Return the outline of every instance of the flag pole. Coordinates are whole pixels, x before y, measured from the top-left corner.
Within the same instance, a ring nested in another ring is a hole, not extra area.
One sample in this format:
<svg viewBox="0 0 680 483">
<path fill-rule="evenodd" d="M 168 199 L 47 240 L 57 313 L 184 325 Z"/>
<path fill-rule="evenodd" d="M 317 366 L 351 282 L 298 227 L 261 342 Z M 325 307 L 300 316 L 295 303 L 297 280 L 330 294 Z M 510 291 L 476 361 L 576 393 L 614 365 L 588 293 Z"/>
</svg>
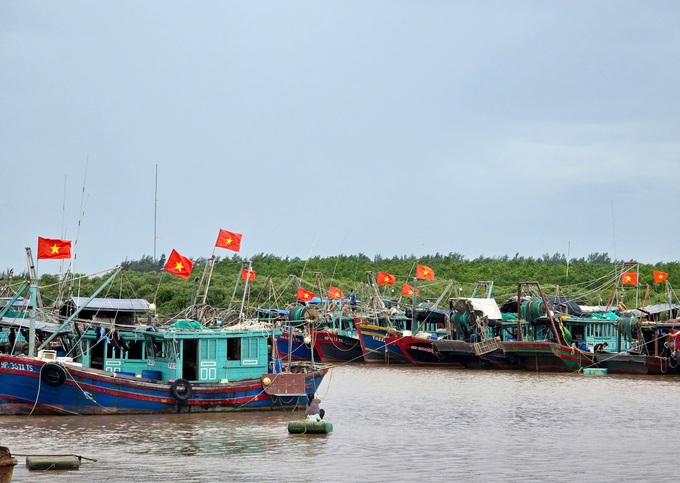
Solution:
<svg viewBox="0 0 680 483">
<path fill-rule="evenodd" d="M 417 329 L 420 327 L 416 327 L 416 309 L 417 287 L 417 277 L 414 277 L 413 288 L 412 311 L 412 336 L 416 336 Z"/>
<path fill-rule="evenodd" d="M 248 283 L 250 278 L 250 274 L 252 270 L 252 261 L 248 261 L 248 270 L 245 282 L 244 290 L 239 316 L 243 315 L 243 306 L 244 308 L 246 294 L 248 290 Z M 245 315 L 244 318 L 245 320 Z"/>
</svg>

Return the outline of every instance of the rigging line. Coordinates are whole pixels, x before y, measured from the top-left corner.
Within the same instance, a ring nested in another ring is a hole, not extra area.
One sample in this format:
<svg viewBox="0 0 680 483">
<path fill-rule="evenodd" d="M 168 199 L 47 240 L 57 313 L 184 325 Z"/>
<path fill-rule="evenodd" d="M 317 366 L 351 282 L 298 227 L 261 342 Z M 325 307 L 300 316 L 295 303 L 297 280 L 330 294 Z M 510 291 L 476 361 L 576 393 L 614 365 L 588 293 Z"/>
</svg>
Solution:
<svg viewBox="0 0 680 483">
<path fill-rule="evenodd" d="M 332 273 L 331 280 L 334 279 L 334 275 L 335 275 L 338 264 L 339 263 L 340 255 L 336 258 L 336 262 Z M 345 235 L 345 236 L 341 245 L 341 249 L 340 251 L 342 255 L 342 253 L 344 248 L 345 242 L 349 232 L 349 226 L 348 228 Z"/>
<path fill-rule="evenodd" d="M 74 278 L 73 280 L 78 280 L 80 279 L 93 277 L 102 273 L 110 272 L 120 267 L 114 267 L 107 269 L 103 270 L 86 275 L 82 275 Z M 38 287 L 39 289 L 43 289 L 51 287 L 57 285 L 61 282 L 57 282 L 52 284 L 44 285 Z"/>
<path fill-rule="evenodd" d="M 304 272 L 306 268 L 308 262 L 314 249 L 320 235 L 320 232 L 317 236 L 313 245 L 311 248 L 304 266 L 300 277 L 301 279 L 304 275 Z"/>
</svg>

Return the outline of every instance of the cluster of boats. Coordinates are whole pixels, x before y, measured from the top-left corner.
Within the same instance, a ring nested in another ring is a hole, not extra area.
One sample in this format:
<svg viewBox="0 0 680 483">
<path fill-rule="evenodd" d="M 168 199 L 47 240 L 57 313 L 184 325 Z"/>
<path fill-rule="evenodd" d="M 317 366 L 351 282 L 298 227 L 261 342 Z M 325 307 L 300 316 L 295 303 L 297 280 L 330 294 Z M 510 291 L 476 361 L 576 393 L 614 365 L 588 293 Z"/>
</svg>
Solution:
<svg viewBox="0 0 680 483">
<path fill-rule="evenodd" d="M 70 297 L 64 304 L 40 310 L 36 284 L 26 283 L 0 306 L 0 414 L 112 414 L 292 409 L 304 406 L 308 394 L 314 394 L 333 363 L 401 364 L 462 367 L 473 369 L 520 369 L 539 372 L 567 372 L 598 368 L 613 373 L 652 374 L 677 374 L 680 370 L 680 322 L 675 317 L 679 305 L 627 310 L 623 307 L 582 307 L 567 297 L 547 297 L 537 282 L 520 282 L 517 294 L 500 305 L 491 296 L 493 282 L 480 282 L 470 297 L 450 298 L 445 309 L 439 307 L 441 300 L 402 305 L 399 299 L 381 295 L 376 284 L 367 300 L 318 298 L 280 308 L 256 307 L 247 318 L 244 311 L 214 309 L 204 304 L 192 304 L 180 319 L 160 320 L 154 316 L 155 307 L 144 300 L 97 298 L 98 293 L 117 275 L 118 270 L 89 298 Z M 669 320 L 658 321 L 661 310 L 669 310 Z M 22 292 L 30 286 L 30 299 L 21 298 Z"/>
<path fill-rule="evenodd" d="M 656 320 L 661 309 L 669 311 L 673 317 L 679 306 L 665 304 L 638 310 L 627 310 L 623 307 L 582 307 L 567 297 L 547 297 L 536 282 L 521 283 L 517 296 L 511 298 L 499 307 L 488 291 L 487 298 L 453 298 L 449 300 L 449 310 L 441 310 L 424 303 L 412 308 L 398 309 L 395 299 L 376 297 L 364 306 L 350 308 L 337 306 L 330 310 L 308 308 L 288 313 L 288 327 L 277 339 L 278 353 L 295 360 L 321 361 L 326 363 L 353 362 L 465 367 L 471 369 L 521 369 L 538 372 L 570 372 L 593 368 L 605 369 L 610 373 L 645 374 L 678 374 L 680 349 L 680 320 L 674 318 L 664 321 Z M 522 287 L 532 288 L 537 297 L 525 296 Z"/>
</svg>

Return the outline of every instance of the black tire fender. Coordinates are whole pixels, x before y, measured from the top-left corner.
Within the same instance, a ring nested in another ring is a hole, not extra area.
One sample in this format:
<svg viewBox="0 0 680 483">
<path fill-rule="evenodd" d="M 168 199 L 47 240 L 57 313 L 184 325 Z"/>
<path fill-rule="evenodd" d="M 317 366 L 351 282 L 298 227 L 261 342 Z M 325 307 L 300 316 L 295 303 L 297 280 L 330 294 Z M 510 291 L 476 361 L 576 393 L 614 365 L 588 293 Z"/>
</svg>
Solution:
<svg viewBox="0 0 680 483">
<path fill-rule="evenodd" d="M 176 380 L 171 384 L 170 389 L 171 393 L 175 399 L 182 402 L 186 401 L 191 398 L 193 393 L 193 389 L 191 383 L 187 380 L 182 378 Z M 182 391 L 178 388 L 182 385 L 185 389 Z"/>
<path fill-rule="evenodd" d="M 48 363 L 43 365 L 40 371 L 40 375 L 42 382 L 50 386 L 54 387 L 58 387 L 64 384 L 67 378 L 66 371 L 61 365 L 54 363 Z"/>
<path fill-rule="evenodd" d="M 669 365 L 672 369 L 676 369 L 679 366 L 678 350 L 677 350 L 673 352 L 669 358 Z"/>
</svg>

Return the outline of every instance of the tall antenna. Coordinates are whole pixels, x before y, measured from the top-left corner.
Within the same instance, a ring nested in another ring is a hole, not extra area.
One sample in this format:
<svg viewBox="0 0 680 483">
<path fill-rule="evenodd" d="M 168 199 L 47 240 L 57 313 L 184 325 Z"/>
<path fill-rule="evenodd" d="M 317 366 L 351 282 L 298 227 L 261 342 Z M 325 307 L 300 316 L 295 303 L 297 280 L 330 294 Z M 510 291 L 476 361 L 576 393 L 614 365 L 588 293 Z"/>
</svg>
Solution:
<svg viewBox="0 0 680 483">
<path fill-rule="evenodd" d="M 568 241 L 568 250 L 566 264 L 566 278 L 568 279 L 569 270 L 570 256 L 570 241 Z"/>
<path fill-rule="evenodd" d="M 64 240 L 65 238 L 65 231 L 64 227 L 65 221 L 65 211 L 66 189 L 66 185 L 67 177 L 65 174 L 64 179 L 64 188 L 63 199 L 62 216 L 61 239 Z M 60 275 L 64 274 L 63 273 L 63 269 L 64 261 L 62 258 L 60 265 Z"/>
<path fill-rule="evenodd" d="M 156 163 L 155 186 L 155 194 L 154 199 L 155 197 L 154 214 L 154 239 L 153 258 L 155 264 L 156 258 L 157 226 L 157 192 L 158 170 L 158 166 Z"/>
<path fill-rule="evenodd" d="M 614 261 L 615 263 L 618 258 L 617 259 L 616 246 L 615 228 L 614 217 L 614 212 L 613 199 L 610 199 L 611 203 L 612 221 L 613 238 L 614 246 Z"/>
<path fill-rule="evenodd" d="M 308 262 L 312 254 L 316 244 L 320 235 L 320 232 L 317 236 L 313 245 L 311 248 L 304 266 L 300 277 L 302 279 L 304 275 L 304 272 L 306 268 Z"/>
<path fill-rule="evenodd" d="M 76 270 L 77 252 L 78 242 L 81 226 L 82 220 L 84 213 L 84 205 L 86 205 L 85 192 L 86 181 L 88 165 L 89 165 L 89 153 L 86 159 L 86 164 L 83 185 L 81 196 L 81 202 L 78 226 L 76 237 L 74 244 L 72 272 L 72 276 L 75 276 Z M 69 299 L 73 293 L 73 284 L 74 280 L 72 277 L 71 282 L 69 289 Z M 80 281 L 79 284 L 80 287 Z"/>
</svg>

